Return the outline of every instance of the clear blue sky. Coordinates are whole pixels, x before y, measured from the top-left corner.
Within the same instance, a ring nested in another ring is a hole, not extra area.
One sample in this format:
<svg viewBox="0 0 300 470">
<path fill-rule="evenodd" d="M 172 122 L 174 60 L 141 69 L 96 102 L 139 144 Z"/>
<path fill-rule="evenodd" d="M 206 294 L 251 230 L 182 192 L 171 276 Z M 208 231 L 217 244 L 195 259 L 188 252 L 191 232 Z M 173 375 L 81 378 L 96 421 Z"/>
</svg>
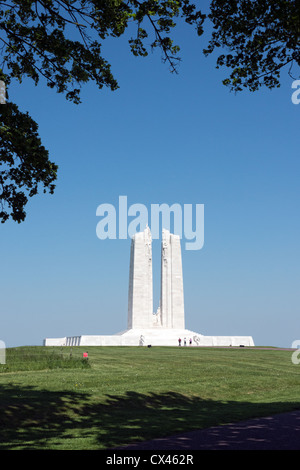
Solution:
<svg viewBox="0 0 300 470">
<path fill-rule="evenodd" d="M 186 327 L 205 335 L 252 335 L 256 344 L 290 347 L 293 341 L 300 338 L 299 200 L 300 192 L 299 133 L 300 105 L 291 104 L 292 80 L 285 70 L 281 89 L 234 95 L 221 83 L 227 70 L 215 70 L 215 58 L 205 58 L 200 51 L 206 44 L 205 38 L 197 38 L 191 28 L 181 26 L 177 33 L 182 59 L 178 75 L 170 74 L 157 52 L 145 59 L 131 57 L 126 40 L 120 39 L 107 43 L 105 50 L 120 85 L 119 91 L 98 90 L 92 83 L 82 89 L 82 105 L 74 105 L 43 85 L 36 87 L 28 81 L 10 88 L 10 98 L 39 123 L 39 132 L 52 160 L 59 165 L 57 187 L 54 196 L 42 194 L 31 199 L 27 207 L 27 220 L 19 225 L 12 221 L 0 226 L 1 254 L 0 287 L 1 338 L 7 346 L 40 345 L 45 337 L 87 334 L 112 334 L 126 329 L 130 240 L 99 240 L 96 236 L 96 209 L 102 202 L 117 205 L 120 194 L 128 196 L 128 204 L 141 203 L 149 207 L 154 203 L 205 204 L 205 244 L 200 251 L 183 251 Z M 153 245 L 155 310 L 159 299 L 160 241 L 156 240 Z"/>
</svg>

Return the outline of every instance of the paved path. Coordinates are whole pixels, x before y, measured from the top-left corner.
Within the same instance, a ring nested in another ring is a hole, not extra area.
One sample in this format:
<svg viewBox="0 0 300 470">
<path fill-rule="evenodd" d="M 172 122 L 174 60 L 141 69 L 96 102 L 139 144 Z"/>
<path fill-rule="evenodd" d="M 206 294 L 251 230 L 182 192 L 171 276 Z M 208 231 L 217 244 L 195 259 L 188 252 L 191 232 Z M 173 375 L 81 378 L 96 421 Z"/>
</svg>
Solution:
<svg viewBox="0 0 300 470">
<path fill-rule="evenodd" d="M 246 421 L 189 432 L 169 437 L 156 439 L 124 447 L 121 449 L 129 450 L 300 450 L 300 409 L 296 411 L 274 415 L 269 417 L 251 419 Z"/>
</svg>

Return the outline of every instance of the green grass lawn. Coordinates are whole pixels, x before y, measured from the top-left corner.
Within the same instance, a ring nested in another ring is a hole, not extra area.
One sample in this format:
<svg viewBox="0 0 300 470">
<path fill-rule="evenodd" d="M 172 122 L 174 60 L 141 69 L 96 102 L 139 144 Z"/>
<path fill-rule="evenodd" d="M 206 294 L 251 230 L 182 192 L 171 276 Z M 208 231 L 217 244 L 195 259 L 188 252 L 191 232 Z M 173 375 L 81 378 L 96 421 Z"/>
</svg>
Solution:
<svg viewBox="0 0 300 470">
<path fill-rule="evenodd" d="M 300 366 L 293 365 L 290 351 L 249 349 L 224 349 L 177 347 L 88 347 L 88 361 L 81 359 L 85 348 L 53 348 L 31 347 L 7 350 L 7 365 L 0 366 L 0 422 L 1 428 L 0 449 L 103 449 L 143 440 L 211 426 L 300 408 Z M 52 357 L 45 360 L 45 354 Z"/>
</svg>

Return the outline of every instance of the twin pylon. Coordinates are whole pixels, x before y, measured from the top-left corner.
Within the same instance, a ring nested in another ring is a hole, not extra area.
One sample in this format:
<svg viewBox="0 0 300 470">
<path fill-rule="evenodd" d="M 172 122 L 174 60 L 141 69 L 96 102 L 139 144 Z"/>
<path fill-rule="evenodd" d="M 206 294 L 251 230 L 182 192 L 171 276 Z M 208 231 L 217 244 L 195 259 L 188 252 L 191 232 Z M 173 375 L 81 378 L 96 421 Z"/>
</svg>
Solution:
<svg viewBox="0 0 300 470">
<path fill-rule="evenodd" d="M 154 328 L 185 329 L 183 281 L 182 264 L 180 237 L 170 233 L 167 229 L 162 229 L 161 259 L 161 283 L 160 306 L 155 314 L 153 311 L 153 281 L 152 258 L 152 238 L 150 228 L 148 227 L 142 232 L 136 233 L 132 238 L 131 246 L 129 284 L 128 307 L 128 329 L 145 329 Z"/>
<path fill-rule="evenodd" d="M 162 233 L 161 254 L 161 287 L 160 306 L 157 312 L 153 314 L 152 245 L 151 230 L 147 227 L 143 232 L 136 233 L 132 239 L 131 246 L 128 307 L 128 326 L 126 330 L 113 335 L 88 335 L 68 336 L 57 338 L 46 338 L 44 342 L 45 346 L 133 346 L 143 345 L 164 346 L 177 346 L 181 337 L 186 344 L 194 346 L 255 346 L 252 336 L 205 336 L 194 331 L 185 329 L 185 321 L 182 266 L 180 236 L 171 234 L 168 230 L 163 229 Z M 103 313 L 102 319 L 107 318 Z"/>
</svg>

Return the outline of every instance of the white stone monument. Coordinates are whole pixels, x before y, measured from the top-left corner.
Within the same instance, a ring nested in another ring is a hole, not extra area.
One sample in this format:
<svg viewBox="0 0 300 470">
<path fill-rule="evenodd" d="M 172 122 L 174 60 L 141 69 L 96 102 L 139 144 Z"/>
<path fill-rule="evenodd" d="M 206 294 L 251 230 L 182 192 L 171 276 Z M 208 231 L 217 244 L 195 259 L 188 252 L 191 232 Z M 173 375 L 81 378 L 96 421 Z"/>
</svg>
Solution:
<svg viewBox="0 0 300 470">
<path fill-rule="evenodd" d="M 178 346 L 181 339 L 181 345 L 204 346 L 255 346 L 251 336 L 205 336 L 185 328 L 184 296 L 182 263 L 180 237 L 171 233 L 163 228 L 162 235 L 161 260 L 161 287 L 160 306 L 155 314 L 153 311 L 152 247 L 152 239 L 149 226 L 142 232 L 136 233 L 132 238 L 131 244 L 128 301 L 128 319 L 127 330 L 114 335 L 86 335 L 57 338 L 48 338 L 44 340 L 44 345 L 49 346 L 75 345 L 82 346 L 131 346 L 135 345 L 168 346 Z"/>
<path fill-rule="evenodd" d="M 133 236 L 131 244 L 130 264 L 129 283 L 128 306 L 128 329 L 148 328 L 152 326 L 153 316 L 153 291 L 152 268 L 152 239 L 149 227 L 147 227 L 144 232 L 138 233 Z"/>
<path fill-rule="evenodd" d="M 185 329 L 184 308 L 183 275 L 182 270 L 181 248 L 180 245 L 180 236 L 171 234 L 168 230 L 163 229 L 162 234 L 161 268 L 161 298 L 160 303 L 161 323 L 162 327 L 166 328 Z"/>
</svg>

